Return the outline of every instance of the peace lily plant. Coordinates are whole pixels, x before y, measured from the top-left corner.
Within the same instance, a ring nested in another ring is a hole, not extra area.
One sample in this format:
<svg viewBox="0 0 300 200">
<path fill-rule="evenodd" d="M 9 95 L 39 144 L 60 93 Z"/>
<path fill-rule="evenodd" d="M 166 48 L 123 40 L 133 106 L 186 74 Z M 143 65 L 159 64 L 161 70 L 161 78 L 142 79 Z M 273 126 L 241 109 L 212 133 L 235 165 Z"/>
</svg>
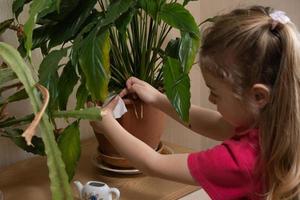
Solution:
<svg viewBox="0 0 300 200">
<path fill-rule="evenodd" d="M 180 3 L 175 0 L 68 0 L 15 0 L 12 8 L 16 18 L 6 20 L 0 24 L 0 34 L 7 29 L 16 30 L 20 44 L 17 51 L 6 43 L 0 43 L 0 55 L 3 59 L 5 64 L 0 68 L 0 96 L 3 91 L 18 86 L 19 90 L 8 98 L 0 97 L 0 130 L 2 135 L 10 138 L 19 146 L 27 151 L 42 155 L 46 154 L 53 199 L 72 199 L 71 190 L 68 183 L 73 177 L 75 168 L 80 155 L 80 144 L 79 123 L 81 119 L 88 119 L 93 120 L 102 118 L 99 108 L 86 108 L 86 101 L 100 103 L 104 101 L 110 93 L 116 93 L 125 87 L 125 82 L 131 75 L 146 81 L 155 87 L 165 92 L 170 101 L 182 119 L 187 122 L 190 105 L 190 80 L 188 74 L 193 64 L 199 44 L 199 32 L 198 27 L 193 17 L 185 7 L 191 1 L 185 0 Z M 30 114 L 21 118 L 8 117 L 3 114 L 6 104 L 28 98 L 31 102 L 34 114 Z M 31 71 L 31 53 L 32 49 L 39 49 L 44 56 L 37 74 Z M 18 18 L 25 4 L 29 4 L 29 16 L 24 25 L 19 23 Z M 55 122 L 55 118 L 74 118 L 75 122 L 67 120 L 69 124 L 60 131 Z M 68 103 L 72 91 L 76 92 L 76 104 L 74 108 L 69 108 Z M 179 30 L 180 37 L 167 41 L 171 29 Z M 33 136 L 37 123 L 39 122 L 41 137 Z M 21 136 L 25 130 L 25 136 L 30 133 L 25 139 Z M 23 126 L 30 123 L 29 128 Z M 19 88 L 21 84 L 25 89 Z"/>
</svg>

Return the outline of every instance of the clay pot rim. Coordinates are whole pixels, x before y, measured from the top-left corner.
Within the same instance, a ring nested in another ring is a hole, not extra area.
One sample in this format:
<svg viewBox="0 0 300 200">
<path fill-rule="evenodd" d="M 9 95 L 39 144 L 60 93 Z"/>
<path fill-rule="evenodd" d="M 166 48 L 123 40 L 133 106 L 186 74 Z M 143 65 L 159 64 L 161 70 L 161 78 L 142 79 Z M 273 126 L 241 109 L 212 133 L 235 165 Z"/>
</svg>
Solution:
<svg viewBox="0 0 300 200">
<path fill-rule="evenodd" d="M 113 156 L 105 154 L 99 151 L 98 152 L 99 156 L 105 159 L 106 157 L 106 159 L 117 160 L 121 160 L 119 161 L 125 160 L 123 161 L 127 160 L 126 158 L 119 156 Z M 160 142 L 157 148 L 156 152 L 161 153 L 164 149 L 165 145 L 161 142 Z"/>
</svg>

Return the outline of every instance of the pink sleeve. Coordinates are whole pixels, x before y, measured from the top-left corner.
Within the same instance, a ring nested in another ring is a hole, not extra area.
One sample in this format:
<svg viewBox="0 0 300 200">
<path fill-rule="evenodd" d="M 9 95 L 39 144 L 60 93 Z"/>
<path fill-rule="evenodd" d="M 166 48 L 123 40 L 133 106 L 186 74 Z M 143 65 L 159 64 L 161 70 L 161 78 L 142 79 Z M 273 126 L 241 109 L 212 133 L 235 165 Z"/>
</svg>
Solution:
<svg viewBox="0 0 300 200">
<path fill-rule="evenodd" d="M 243 145 L 242 146 L 234 144 L 232 146 L 230 142 L 228 143 L 224 143 L 206 151 L 195 153 L 191 153 L 188 158 L 188 166 L 191 174 L 194 178 L 199 184 L 208 194 L 213 200 L 243 199 L 249 195 L 249 197 L 252 190 L 253 190 L 249 169 L 253 167 L 253 152 L 248 148 L 245 149 Z"/>
</svg>

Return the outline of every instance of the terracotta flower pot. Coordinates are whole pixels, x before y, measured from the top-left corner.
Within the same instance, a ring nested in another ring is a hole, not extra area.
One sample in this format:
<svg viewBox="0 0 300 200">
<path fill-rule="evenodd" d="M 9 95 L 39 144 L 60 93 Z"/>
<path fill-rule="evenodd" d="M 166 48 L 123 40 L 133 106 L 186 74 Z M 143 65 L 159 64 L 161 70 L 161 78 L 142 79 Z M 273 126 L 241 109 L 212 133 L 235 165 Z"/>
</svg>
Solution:
<svg viewBox="0 0 300 200">
<path fill-rule="evenodd" d="M 154 149 L 157 149 L 161 139 L 163 133 L 165 128 L 165 114 L 159 110 L 151 106 L 145 104 L 139 101 L 134 104 L 128 104 L 126 105 L 128 112 L 118 119 L 119 123 L 130 133 L 147 144 Z M 112 145 L 105 137 L 102 133 L 95 133 L 99 144 L 98 150 L 101 154 L 113 157 L 121 157 L 120 155 Z M 129 163 L 118 167 L 132 167 Z"/>
</svg>

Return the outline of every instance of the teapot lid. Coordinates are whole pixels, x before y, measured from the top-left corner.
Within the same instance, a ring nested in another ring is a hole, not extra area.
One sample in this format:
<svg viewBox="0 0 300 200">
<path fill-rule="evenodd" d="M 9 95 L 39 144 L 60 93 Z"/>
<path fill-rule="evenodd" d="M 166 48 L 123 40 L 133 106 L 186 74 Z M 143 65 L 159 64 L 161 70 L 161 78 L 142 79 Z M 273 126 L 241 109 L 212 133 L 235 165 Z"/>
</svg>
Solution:
<svg viewBox="0 0 300 200">
<path fill-rule="evenodd" d="M 91 181 L 93 182 L 89 182 L 88 185 L 96 187 L 101 187 L 105 186 L 105 184 L 101 182 L 97 182 Z"/>
</svg>

